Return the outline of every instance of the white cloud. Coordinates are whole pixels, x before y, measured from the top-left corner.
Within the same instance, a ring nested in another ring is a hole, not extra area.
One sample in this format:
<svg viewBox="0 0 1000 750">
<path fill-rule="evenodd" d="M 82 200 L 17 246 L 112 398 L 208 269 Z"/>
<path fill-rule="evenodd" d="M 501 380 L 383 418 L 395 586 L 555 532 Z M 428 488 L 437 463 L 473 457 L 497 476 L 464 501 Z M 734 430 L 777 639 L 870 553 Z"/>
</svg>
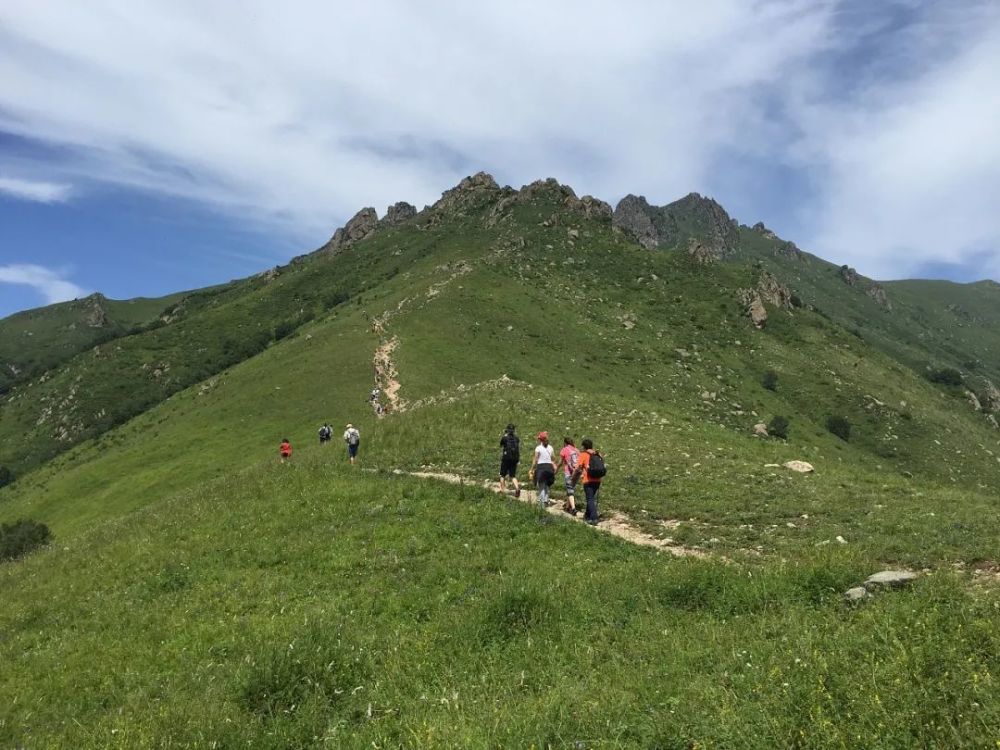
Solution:
<svg viewBox="0 0 1000 750">
<path fill-rule="evenodd" d="M 927 4 L 904 0 L 875 4 L 854 0 L 709 0 L 698 3 L 493 0 L 474 3 L 382 1 L 362 3 L 248 1 L 235 10 L 191 2 L 139 3 L 8 0 L 0 8 L 0 129 L 56 148 L 58 177 L 72 183 L 92 179 L 186 197 L 245 218 L 275 224 L 317 244 L 358 207 L 405 199 L 422 206 L 466 174 L 483 168 L 514 185 L 550 175 L 611 201 L 630 191 L 663 203 L 694 189 L 737 203 L 743 219 L 793 227 L 799 244 L 878 276 L 899 276 L 931 260 L 960 262 L 972 252 L 997 251 L 1000 217 L 987 201 L 998 192 L 997 143 L 985 133 L 998 119 L 991 70 L 1000 69 L 1000 14 L 990 0 Z M 790 188 L 747 177 L 762 164 L 779 164 L 815 187 L 807 195 L 769 194 Z M 772 216 L 763 207 L 783 204 L 786 216 Z M 917 19 L 895 29 L 896 16 Z"/>
<path fill-rule="evenodd" d="M 85 291 L 80 287 L 64 278 L 57 272 L 42 266 L 31 264 L 11 264 L 9 265 L 0 265 L 0 283 L 26 285 L 33 288 L 42 295 L 47 304 L 75 299 L 85 296 Z"/>
<path fill-rule="evenodd" d="M 62 202 L 68 199 L 72 188 L 66 184 L 21 179 L 0 175 L 0 194 L 11 196 L 18 199 L 44 203 Z"/>
</svg>

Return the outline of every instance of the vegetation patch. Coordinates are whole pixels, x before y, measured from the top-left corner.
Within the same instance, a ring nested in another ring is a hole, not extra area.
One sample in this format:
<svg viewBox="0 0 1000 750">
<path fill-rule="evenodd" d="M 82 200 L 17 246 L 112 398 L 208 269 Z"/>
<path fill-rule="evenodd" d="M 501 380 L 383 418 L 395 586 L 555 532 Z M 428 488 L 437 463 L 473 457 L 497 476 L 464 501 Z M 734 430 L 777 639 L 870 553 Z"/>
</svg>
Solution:
<svg viewBox="0 0 1000 750">
<path fill-rule="evenodd" d="M 49 542 L 52 536 L 48 527 L 44 524 L 31 520 L 23 519 L 16 522 L 0 524 L 0 561 L 12 560 L 20 558 L 43 546 Z"/>
</svg>

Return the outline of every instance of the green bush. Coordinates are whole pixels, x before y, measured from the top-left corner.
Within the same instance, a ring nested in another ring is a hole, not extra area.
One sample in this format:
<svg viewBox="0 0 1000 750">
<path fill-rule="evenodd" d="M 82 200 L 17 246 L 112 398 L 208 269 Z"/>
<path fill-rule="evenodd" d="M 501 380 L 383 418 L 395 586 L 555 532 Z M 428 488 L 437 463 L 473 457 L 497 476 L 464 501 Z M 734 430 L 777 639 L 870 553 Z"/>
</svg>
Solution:
<svg viewBox="0 0 1000 750">
<path fill-rule="evenodd" d="M 951 386 L 959 386 L 963 385 L 964 380 L 961 372 L 954 368 L 946 368 L 931 369 L 927 376 L 930 381 L 939 384 Z"/>
<path fill-rule="evenodd" d="M 828 416 L 826 423 L 827 430 L 846 442 L 850 439 L 851 426 L 848 420 L 842 416 Z"/>
<path fill-rule="evenodd" d="M 14 481 L 14 476 L 10 469 L 5 466 L 0 466 L 0 488 L 1 488 L 10 484 Z"/>
<path fill-rule="evenodd" d="M 47 543 L 51 538 L 51 533 L 46 525 L 27 519 L 23 519 L 11 524 L 0 524 L 0 561 L 13 560 L 24 556 Z"/>
<path fill-rule="evenodd" d="M 767 427 L 769 436 L 772 436 L 787 439 L 790 423 L 788 418 L 780 415 L 773 417 Z"/>
<path fill-rule="evenodd" d="M 771 368 L 764 373 L 762 380 L 762 384 L 765 389 L 772 391 L 776 391 L 778 382 L 778 373 Z"/>
</svg>

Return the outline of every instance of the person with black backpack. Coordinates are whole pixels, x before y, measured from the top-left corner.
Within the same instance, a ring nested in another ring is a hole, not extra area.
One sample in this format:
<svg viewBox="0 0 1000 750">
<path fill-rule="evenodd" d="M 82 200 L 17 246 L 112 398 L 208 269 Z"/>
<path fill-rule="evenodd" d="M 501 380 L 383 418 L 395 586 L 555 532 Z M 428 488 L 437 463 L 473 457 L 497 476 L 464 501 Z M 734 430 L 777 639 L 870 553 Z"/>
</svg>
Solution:
<svg viewBox="0 0 1000 750">
<path fill-rule="evenodd" d="M 575 475 L 578 480 L 582 480 L 586 499 L 585 521 L 591 525 L 597 525 L 599 518 L 597 502 L 602 480 L 607 473 L 607 469 L 602 455 L 594 449 L 592 440 L 585 438 L 581 442 L 582 449 L 580 453 Z"/>
<path fill-rule="evenodd" d="M 319 441 L 321 445 L 330 441 L 332 437 L 332 428 L 329 423 L 325 423 L 318 431 Z"/>
<path fill-rule="evenodd" d="M 520 487 L 517 477 L 517 470 L 520 458 L 519 447 L 519 438 L 516 433 L 514 424 L 509 423 L 500 439 L 501 455 L 499 478 L 499 485 L 501 493 L 506 494 L 506 478 L 510 478 L 513 484 L 515 497 L 520 497 Z"/>
</svg>

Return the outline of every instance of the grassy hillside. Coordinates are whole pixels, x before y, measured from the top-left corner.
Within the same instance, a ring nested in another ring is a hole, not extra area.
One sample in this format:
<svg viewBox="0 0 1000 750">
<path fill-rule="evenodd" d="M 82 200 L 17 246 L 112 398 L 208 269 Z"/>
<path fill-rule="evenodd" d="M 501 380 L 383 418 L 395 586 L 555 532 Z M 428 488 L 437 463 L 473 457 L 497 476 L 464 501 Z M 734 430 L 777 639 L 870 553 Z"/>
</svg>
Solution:
<svg viewBox="0 0 1000 750">
<path fill-rule="evenodd" d="M 14 383 L 32 378 L 70 358 L 79 352 L 154 323 L 167 308 L 184 297 L 184 292 L 160 298 L 139 298 L 122 301 L 108 299 L 98 294 L 70 302 L 60 303 L 15 314 L 0 320 L 0 393 L 7 391 Z"/>
<path fill-rule="evenodd" d="M 647 251 L 554 182 L 514 192 L 478 180 L 446 195 L 438 206 L 339 252 L 310 255 L 277 272 L 186 298 L 169 323 L 74 358 L 41 381 L 16 386 L 0 409 L 0 447 L 28 470 L 0 494 L 0 521 L 30 518 L 49 524 L 56 537 L 49 549 L 0 569 L 10 605 L 0 616 L 0 659 L 16 665 L 0 682 L 0 738 L 12 745 L 127 745 L 380 746 L 797 747 L 983 745 L 997 740 L 995 592 L 969 571 L 995 569 L 1000 522 L 993 510 L 1000 473 L 1000 436 L 958 389 L 933 384 L 891 348 L 841 323 L 817 295 L 845 293 L 833 283 L 795 279 L 770 245 L 746 243 L 740 260 L 703 264 L 682 249 Z M 704 558 L 675 560 L 502 500 L 477 488 L 496 473 L 498 433 L 508 420 L 520 425 L 526 454 L 536 431 L 592 437 L 609 458 L 601 512 Z M 79 411 L 114 408 L 117 419 L 52 443 L 37 414 L 75 382 Z M 887 565 L 927 570 L 916 586 L 847 610 L 840 592 Z M 769 308 L 762 330 L 749 321 L 743 291 L 761 284 L 760 260 L 803 298 L 806 307 Z M 349 472 L 341 446 L 317 446 L 316 430 L 324 420 L 361 427 L 361 467 Z M 470 479 L 464 489 L 395 476 L 394 469 L 444 471 Z M 387 418 L 377 420 L 364 400 L 374 381 L 393 390 Z M 753 437 L 754 425 L 780 415 L 791 421 L 787 439 Z M 297 448 L 292 467 L 276 465 L 277 442 L 287 435 Z M 799 476 L 779 466 L 789 459 L 807 459 L 817 472 Z M 847 441 L 827 429 L 831 415 L 851 425 Z M 17 454 L 20 433 L 32 450 Z"/>
</svg>

